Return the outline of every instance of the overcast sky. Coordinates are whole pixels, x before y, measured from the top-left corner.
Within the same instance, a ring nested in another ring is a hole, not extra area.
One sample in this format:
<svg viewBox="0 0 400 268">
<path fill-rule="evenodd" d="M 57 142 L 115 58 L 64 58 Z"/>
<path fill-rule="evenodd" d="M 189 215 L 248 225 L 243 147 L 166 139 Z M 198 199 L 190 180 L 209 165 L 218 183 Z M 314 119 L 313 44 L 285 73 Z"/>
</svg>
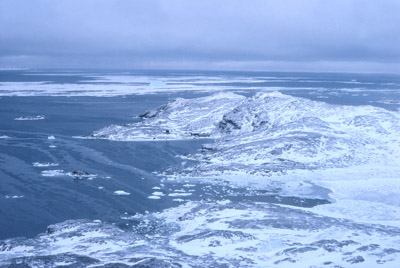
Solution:
<svg viewBox="0 0 400 268">
<path fill-rule="evenodd" d="M 400 0 L 193 0 L 8 0 L 0 0 L 0 67 L 139 68 L 241 69 L 248 70 L 291 70 L 304 71 L 313 70 L 336 71 L 377 71 L 400 72 Z"/>
</svg>

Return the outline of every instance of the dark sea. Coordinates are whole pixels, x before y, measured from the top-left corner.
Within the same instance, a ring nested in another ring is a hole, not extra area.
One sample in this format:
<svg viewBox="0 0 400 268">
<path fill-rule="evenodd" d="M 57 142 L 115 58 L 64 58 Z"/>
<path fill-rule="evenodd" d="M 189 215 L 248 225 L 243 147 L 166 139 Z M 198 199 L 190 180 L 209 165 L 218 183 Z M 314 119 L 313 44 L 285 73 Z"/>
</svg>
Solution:
<svg viewBox="0 0 400 268">
<path fill-rule="evenodd" d="M 217 92 L 231 92 L 250 98 L 259 92 L 278 91 L 286 95 L 339 106 L 374 106 L 397 117 L 400 107 L 400 74 L 291 73 L 287 72 L 236 72 L 157 70 L 130 71 L 102 70 L 0 70 L 0 267 L 276 267 L 374 267 L 380 263 L 383 267 L 395 267 L 400 261 L 400 217 L 367 223 L 340 216 L 338 210 L 318 214 L 318 208 L 335 203 L 336 197 L 328 196 L 331 191 L 328 184 L 321 184 L 325 192 L 317 196 L 289 194 L 244 184 L 214 183 L 210 180 L 171 179 L 166 173 L 170 174 L 195 161 L 179 157 L 200 153 L 203 144 L 213 142 L 211 138 L 198 139 L 154 141 L 121 141 L 85 138 L 105 126 L 138 123 L 144 120 L 139 115 L 177 98 L 193 99 L 208 96 Z M 367 203 L 378 199 L 396 215 L 400 206 L 394 190 L 380 198 L 359 198 Z M 392 183 L 385 186 L 397 189 L 399 177 L 395 170 L 386 179 Z M 385 189 L 369 188 L 368 193 L 378 192 Z M 302 182 L 316 183 L 312 179 L 302 178 Z M 189 195 L 181 194 L 183 189 L 191 189 Z M 348 203 L 356 212 L 357 203 Z M 148 198 L 155 194 L 162 198 Z"/>
</svg>

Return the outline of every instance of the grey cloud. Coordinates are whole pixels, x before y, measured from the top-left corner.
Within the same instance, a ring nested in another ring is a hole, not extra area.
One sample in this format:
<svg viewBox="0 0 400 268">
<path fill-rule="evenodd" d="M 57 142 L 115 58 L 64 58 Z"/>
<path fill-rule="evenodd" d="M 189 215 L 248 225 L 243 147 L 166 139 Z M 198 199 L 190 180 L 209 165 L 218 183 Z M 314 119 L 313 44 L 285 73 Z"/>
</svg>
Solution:
<svg viewBox="0 0 400 268">
<path fill-rule="evenodd" d="M 83 64 L 103 67 L 108 64 L 135 65 L 157 64 L 164 65 L 175 62 L 201 62 L 204 66 L 209 62 L 305 62 L 335 61 L 389 63 L 398 64 L 400 60 L 400 34 L 398 30 L 400 23 L 400 1 L 396 0 L 277 0 L 273 1 L 263 0 L 204 0 L 200 1 L 190 0 L 140 0 L 136 1 L 122 0 L 25 0 L 1 0 L 0 5 L 0 60 L 4 62 L 15 62 L 45 66 L 79 65 Z"/>
</svg>

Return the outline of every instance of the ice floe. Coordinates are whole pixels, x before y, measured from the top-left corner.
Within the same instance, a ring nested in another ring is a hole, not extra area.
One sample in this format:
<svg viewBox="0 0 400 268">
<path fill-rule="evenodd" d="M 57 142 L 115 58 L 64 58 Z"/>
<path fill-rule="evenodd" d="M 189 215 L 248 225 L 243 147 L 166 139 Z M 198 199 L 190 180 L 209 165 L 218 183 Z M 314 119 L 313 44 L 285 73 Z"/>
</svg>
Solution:
<svg viewBox="0 0 400 268">
<path fill-rule="evenodd" d="M 36 115 L 32 116 L 23 116 L 15 118 L 14 120 L 21 121 L 29 121 L 44 120 L 45 118 L 45 116 L 41 115 Z"/>
<path fill-rule="evenodd" d="M 168 196 L 172 197 L 176 197 L 191 196 L 192 194 L 193 193 L 184 192 L 174 192 L 176 193 L 172 193 L 168 194 Z"/>
<path fill-rule="evenodd" d="M 45 170 L 41 172 L 41 175 L 47 177 L 66 176 L 69 173 L 64 172 L 64 170 Z"/>
<path fill-rule="evenodd" d="M 98 177 L 98 175 L 96 174 L 91 174 L 88 172 L 79 170 L 75 170 L 71 172 L 67 172 L 63 170 L 43 170 L 41 173 L 42 176 L 47 177 L 55 177 L 66 176 L 71 177 L 75 179 L 82 179 L 93 180 L 93 179 Z"/>
<path fill-rule="evenodd" d="M 146 198 L 151 199 L 157 200 L 162 198 L 161 197 L 157 195 L 151 195 Z"/>
<path fill-rule="evenodd" d="M 22 195 L 4 195 L 4 198 L 9 199 L 19 199 L 25 197 Z"/>
<path fill-rule="evenodd" d="M 51 167 L 58 166 L 60 165 L 56 163 L 46 162 L 35 162 L 31 164 L 35 167 Z"/>
<path fill-rule="evenodd" d="M 156 191 L 151 194 L 154 196 L 163 196 L 166 195 L 162 192 L 160 191 Z"/>
<path fill-rule="evenodd" d="M 116 190 L 118 191 L 114 191 L 114 195 L 126 196 L 131 194 L 130 193 L 122 190 Z"/>
<path fill-rule="evenodd" d="M 165 82 L 157 80 L 152 80 L 154 81 L 150 81 L 149 86 L 152 87 L 165 87 L 167 84 Z"/>
</svg>

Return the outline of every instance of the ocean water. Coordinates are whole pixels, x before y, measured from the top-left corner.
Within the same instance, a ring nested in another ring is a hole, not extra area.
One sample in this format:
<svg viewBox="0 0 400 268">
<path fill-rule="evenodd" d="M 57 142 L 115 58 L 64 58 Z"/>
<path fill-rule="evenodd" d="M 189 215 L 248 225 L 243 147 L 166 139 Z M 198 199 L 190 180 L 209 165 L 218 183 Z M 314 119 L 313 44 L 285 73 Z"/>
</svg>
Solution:
<svg viewBox="0 0 400 268">
<path fill-rule="evenodd" d="M 354 267 L 397 267 L 400 260 L 400 75 L 387 74 L 292 73 L 181 71 L 33 70 L 0 70 L 0 247 L 0 267 Z M 149 110 L 154 110 L 146 119 L 138 116 Z"/>
</svg>

